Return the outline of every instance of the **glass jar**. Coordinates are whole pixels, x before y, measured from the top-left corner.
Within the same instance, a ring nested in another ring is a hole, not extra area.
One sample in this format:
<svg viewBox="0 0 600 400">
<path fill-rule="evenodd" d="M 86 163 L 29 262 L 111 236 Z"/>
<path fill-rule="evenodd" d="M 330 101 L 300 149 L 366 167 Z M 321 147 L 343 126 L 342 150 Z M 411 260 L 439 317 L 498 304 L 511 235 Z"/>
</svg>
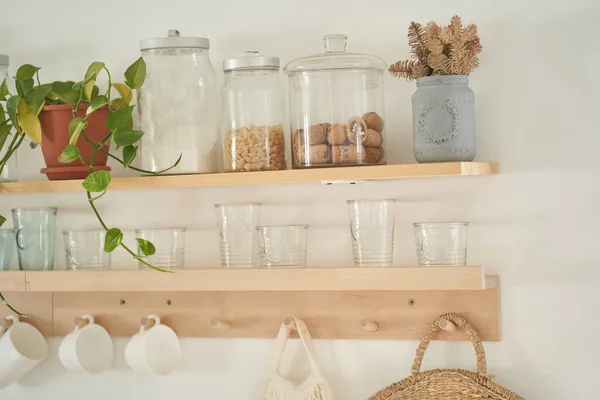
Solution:
<svg viewBox="0 0 600 400">
<path fill-rule="evenodd" d="M 290 91 L 290 115 L 292 146 L 292 164 L 294 168 L 358 165 L 386 164 L 385 150 L 383 73 L 387 65 L 380 57 L 345 52 L 347 40 L 347 35 L 336 34 L 324 36 L 325 53 L 309 56 L 291 61 L 283 70 L 289 75 Z"/>
<path fill-rule="evenodd" d="M 169 168 L 182 155 L 181 161 L 178 166 L 168 171 L 169 174 L 188 173 L 210 173 L 218 171 L 218 148 L 219 124 L 218 91 L 215 71 L 209 59 L 209 40 L 201 37 L 180 37 L 179 31 L 171 30 L 168 37 L 140 40 L 140 47 L 147 69 L 146 80 L 138 93 L 139 115 L 141 130 L 145 132 L 140 145 L 141 168 L 154 172 Z"/>
<path fill-rule="evenodd" d="M 263 56 L 254 51 L 249 51 L 242 56 L 224 61 L 223 66 L 225 78 L 223 90 L 223 155 L 225 172 L 234 172 L 278 170 L 286 169 L 284 137 L 285 104 L 283 88 L 279 76 L 279 58 L 275 57 Z"/>
<path fill-rule="evenodd" d="M 15 152 L 6 162 L 0 173 L 0 182 L 11 182 L 17 180 L 17 152 Z M 0 54 L 0 84 L 8 79 L 9 56 L 7 55 Z M 12 135 L 10 135 L 0 147 L 0 161 L 5 156 L 10 143 L 11 143 Z M 9 118 L 5 113 L 4 118 Z M 0 133 L 3 132 L 1 129 Z"/>
</svg>

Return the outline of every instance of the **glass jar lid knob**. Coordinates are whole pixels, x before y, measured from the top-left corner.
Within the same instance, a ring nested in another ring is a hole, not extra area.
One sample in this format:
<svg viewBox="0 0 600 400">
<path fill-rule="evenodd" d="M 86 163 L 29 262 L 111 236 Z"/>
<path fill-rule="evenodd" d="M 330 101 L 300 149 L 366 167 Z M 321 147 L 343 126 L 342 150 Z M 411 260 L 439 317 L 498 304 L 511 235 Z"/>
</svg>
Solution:
<svg viewBox="0 0 600 400">
<path fill-rule="evenodd" d="M 323 37 L 323 42 L 326 53 L 339 52 L 345 52 L 348 38 L 346 34 L 328 34 Z"/>
</svg>

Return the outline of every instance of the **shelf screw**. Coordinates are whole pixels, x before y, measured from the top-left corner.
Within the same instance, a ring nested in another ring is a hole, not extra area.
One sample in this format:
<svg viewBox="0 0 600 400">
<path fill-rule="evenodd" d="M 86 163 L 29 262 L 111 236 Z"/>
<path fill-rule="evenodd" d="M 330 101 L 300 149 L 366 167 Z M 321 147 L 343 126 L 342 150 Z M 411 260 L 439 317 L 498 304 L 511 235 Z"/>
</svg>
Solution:
<svg viewBox="0 0 600 400">
<path fill-rule="evenodd" d="M 169 306 L 171 306 L 172 302 L 171 299 L 167 299 L 166 305 L 167 304 Z"/>
<path fill-rule="evenodd" d="M 127 302 L 123 299 L 120 299 L 120 305 L 125 305 L 126 303 Z"/>
<path fill-rule="evenodd" d="M 410 307 L 411 306 L 414 306 L 416 302 L 415 301 L 414 299 L 409 299 L 408 303 Z"/>
</svg>

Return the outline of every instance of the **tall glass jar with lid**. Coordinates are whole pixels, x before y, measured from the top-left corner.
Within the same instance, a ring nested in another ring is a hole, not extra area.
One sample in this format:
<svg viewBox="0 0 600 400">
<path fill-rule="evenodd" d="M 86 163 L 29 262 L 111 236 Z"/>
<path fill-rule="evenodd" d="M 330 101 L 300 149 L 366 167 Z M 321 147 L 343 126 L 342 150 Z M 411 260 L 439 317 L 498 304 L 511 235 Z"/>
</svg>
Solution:
<svg viewBox="0 0 600 400">
<path fill-rule="evenodd" d="M 170 30 L 167 37 L 140 40 L 140 47 L 147 70 L 146 79 L 138 94 L 140 128 L 146 133 L 141 140 L 140 148 L 141 168 L 154 172 L 160 171 L 170 167 L 181 156 L 180 164 L 166 173 L 173 174 L 198 173 L 210 173 L 219 171 L 218 153 L 219 149 L 219 122 L 218 91 L 216 73 L 209 59 L 209 40 L 201 37 L 181 37 L 178 31 Z"/>
<path fill-rule="evenodd" d="M 8 182 L 17 180 L 17 154 L 15 151 L 5 163 L 3 167 L 0 166 L 1 169 L 0 174 L 0 182 Z M 8 79 L 9 56 L 7 55 L 0 54 L 0 84 Z M 0 161 L 5 156 L 12 138 L 12 133 L 0 146 Z M 2 138 L 2 131 L 0 128 L 0 138 Z M 8 118 L 5 114 L 4 118 Z M 0 143 L 2 143 L 1 139 Z"/>
<path fill-rule="evenodd" d="M 384 60 L 376 56 L 346 52 L 347 36 L 341 34 L 325 35 L 323 41 L 326 52 L 293 60 L 283 68 L 289 77 L 290 91 L 290 115 L 292 146 L 292 164 L 294 168 L 386 164 L 385 145 L 385 126 L 383 80 L 383 73 L 387 65 Z"/>
<path fill-rule="evenodd" d="M 240 172 L 286 169 L 285 152 L 285 107 L 284 92 L 279 75 L 280 62 L 278 57 L 264 56 L 255 51 L 248 51 L 240 57 L 224 60 L 223 67 L 225 77 L 223 91 L 223 149 L 224 167 L 226 172 Z"/>
</svg>

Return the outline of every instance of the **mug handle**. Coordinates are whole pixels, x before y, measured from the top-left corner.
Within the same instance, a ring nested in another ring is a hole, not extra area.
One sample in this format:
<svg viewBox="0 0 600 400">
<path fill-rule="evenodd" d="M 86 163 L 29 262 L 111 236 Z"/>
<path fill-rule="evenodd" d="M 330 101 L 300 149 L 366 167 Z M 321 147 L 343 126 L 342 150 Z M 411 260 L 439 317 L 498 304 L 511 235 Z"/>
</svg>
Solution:
<svg viewBox="0 0 600 400">
<path fill-rule="evenodd" d="M 154 324 L 151 326 L 153 327 L 157 325 L 160 325 L 161 322 L 159 317 L 157 315 L 153 314 L 152 315 L 148 315 L 145 319 L 149 319 L 154 321 Z M 151 328 L 146 328 L 146 327 L 143 323 L 141 326 L 140 332 L 142 332 L 146 331 Z"/>
<path fill-rule="evenodd" d="M 13 322 L 9 325 L 11 326 L 19 322 L 20 322 L 19 317 L 15 315 L 10 315 L 6 317 L 5 317 L 3 322 L 4 323 L 0 324 L 0 336 L 5 333 L 8 329 L 6 320 L 10 320 Z"/>
<path fill-rule="evenodd" d="M 76 318 L 75 323 L 75 327 L 73 331 L 73 332 L 77 332 L 78 331 L 84 327 L 95 323 L 94 317 L 88 314 L 85 314 L 80 317 Z M 87 324 L 80 326 L 80 320 L 88 320 Z"/>
</svg>

